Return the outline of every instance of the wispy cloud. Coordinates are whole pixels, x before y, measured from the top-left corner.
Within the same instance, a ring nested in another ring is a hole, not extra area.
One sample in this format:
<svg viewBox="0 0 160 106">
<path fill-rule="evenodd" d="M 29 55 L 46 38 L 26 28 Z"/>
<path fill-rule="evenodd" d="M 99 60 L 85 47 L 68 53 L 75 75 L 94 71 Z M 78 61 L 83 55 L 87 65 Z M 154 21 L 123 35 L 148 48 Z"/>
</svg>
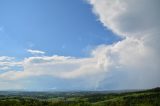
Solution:
<svg viewBox="0 0 160 106">
<path fill-rule="evenodd" d="M 0 56 L 0 61 L 10 61 L 16 58 L 13 57 L 5 56 L 4 56 Z"/>
<path fill-rule="evenodd" d="M 18 62 L 14 60 L 16 59 L 14 57 L 4 56 L 0 56 L 0 70 L 12 70 L 13 67 L 21 67 L 23 63 L 19 61 Z"/>
<path fill-rule="evenodd" d="M 39 54 L 45 54 L 45 52 L 43 51 L 37 50 L 27 49 L 27 53 L 28 52 L 34 55 Z"/>
</svg>

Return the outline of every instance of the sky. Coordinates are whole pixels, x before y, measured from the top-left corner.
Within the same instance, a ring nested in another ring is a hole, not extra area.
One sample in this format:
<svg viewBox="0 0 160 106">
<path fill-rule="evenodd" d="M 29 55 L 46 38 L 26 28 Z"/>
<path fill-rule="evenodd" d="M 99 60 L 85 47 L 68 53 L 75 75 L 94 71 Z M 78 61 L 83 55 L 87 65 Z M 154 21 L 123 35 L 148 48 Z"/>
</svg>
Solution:
<svg viewBox="0 0 160 106">
<path fill-rule="evenodd" d="M 159 0 L 133 0 L 135 1 L 125 0 L 59 0 L 0 0 L 0 90 L 26 90 L 39 91 L 80 90 L 98 90 L 133 89 L 145 89 L 160 86 L 160 59 L 159 55 L 160 51 L 159 39 L 160 39 L 159 33 L 160 25 L 159 18 L 160 20 L 159 7 L 160 3 Z"/>
<path fill-rule="evenodd" d="M 23 58 L 28 55 L 25 49 L 36 49 L 46 51 L 48 55 L 54 55 L 54 54 L 67 56 L 68 55 L 79 57 L 83 57 L 88 55 L 88 51 L 93 48 L 97 45 L 105 43 L 109 44 L 120 39 L 113 34 L 113 33 L 106 30 L 97 19 L 95 15 L 91 12 L 92 10 L 91 5 L 82 0 L 72 0 L 68 1 L 62 0 L 46 0 L 48 1 L 40 0 L 27 0 L 23 1 L 17 0 L 14 1 L 10 0 L 0 0 L 0 15 L 1 13 L 0 21 L 0 25 L 1 29 L 0 33 L 1 39 L 0 45 L 1 51 L 0 55 L 5 55 L 12 56 L 20 58 Z"/>
</svg>

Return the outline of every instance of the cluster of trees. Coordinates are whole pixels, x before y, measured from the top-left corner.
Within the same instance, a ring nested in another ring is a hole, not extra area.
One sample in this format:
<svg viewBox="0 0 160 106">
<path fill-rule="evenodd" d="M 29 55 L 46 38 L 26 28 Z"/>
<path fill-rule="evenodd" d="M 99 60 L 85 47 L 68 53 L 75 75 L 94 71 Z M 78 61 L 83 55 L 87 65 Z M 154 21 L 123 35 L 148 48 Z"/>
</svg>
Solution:
<svg viewBox="0 0 160 106">
<path fill-rule="evenodd" d="M 153 89 L 155 90 L 142 91 L 138 92 L 123 93 L 103 94 L 96 94 L 98 93 L 92 94 L 88 94 L 88 92 L 85 96 L 85 94 L 81 95 L 67 96 L 62 97 L 62 94 L 60 99 L 58 96 L 53 95 L 47 96 L 43 95 L 39 96 L 33 95 L 27 96 L 23 95 L 19 96 L 4 95 L 0 95 L 0 106 L 160 106 L 160 89 Z M 53 97 L 53 98 L 50 97 L 54 96 Z M 73 95 L 72 93 L 71 95 Z"/>
<path fill-rule="evenodd" d="M 60 101 L 55 102 L 51 101 L 47 101 L 35 100 L 1 100 L 0 102 L 0 106 L 91 106 L 91 104 L 86 102 L 74 102 Z"/>
</svg>

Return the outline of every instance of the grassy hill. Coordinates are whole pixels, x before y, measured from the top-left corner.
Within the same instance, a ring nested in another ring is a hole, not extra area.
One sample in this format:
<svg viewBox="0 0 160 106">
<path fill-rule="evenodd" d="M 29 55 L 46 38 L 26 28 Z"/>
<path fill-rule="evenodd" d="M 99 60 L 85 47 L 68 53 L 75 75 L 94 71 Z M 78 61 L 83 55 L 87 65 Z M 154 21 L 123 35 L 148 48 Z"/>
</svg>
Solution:
<svg viewBox="0 0 160 106">
<path fill-rule="evenodd" d="M 0 106 L 160 106 L 160 88 L 154 88 L 154 89 L 128 92 L 124 92 L 116 91 L 111 93 L 103 91 L 99 92 L 94 91 L 90 92 L 6 92 L 0 92 Z"/>
</svg>

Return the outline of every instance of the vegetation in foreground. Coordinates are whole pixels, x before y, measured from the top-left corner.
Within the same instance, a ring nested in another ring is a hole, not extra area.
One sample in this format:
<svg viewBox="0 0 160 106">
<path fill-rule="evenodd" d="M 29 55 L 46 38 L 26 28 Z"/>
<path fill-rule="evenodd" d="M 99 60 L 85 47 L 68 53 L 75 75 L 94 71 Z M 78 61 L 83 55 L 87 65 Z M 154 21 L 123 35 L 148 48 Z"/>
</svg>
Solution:
<svg viewBox="0 0 160 106">
<path fill-rule="evenodd" d="M 6 92 L 0 92 L 0 106 L 160 106 L 160 88 L 156 88 L 154 89 L 142 91 L 132 92 L 116 92 L 112 93 L 104 92 Z"/>
</svg>

